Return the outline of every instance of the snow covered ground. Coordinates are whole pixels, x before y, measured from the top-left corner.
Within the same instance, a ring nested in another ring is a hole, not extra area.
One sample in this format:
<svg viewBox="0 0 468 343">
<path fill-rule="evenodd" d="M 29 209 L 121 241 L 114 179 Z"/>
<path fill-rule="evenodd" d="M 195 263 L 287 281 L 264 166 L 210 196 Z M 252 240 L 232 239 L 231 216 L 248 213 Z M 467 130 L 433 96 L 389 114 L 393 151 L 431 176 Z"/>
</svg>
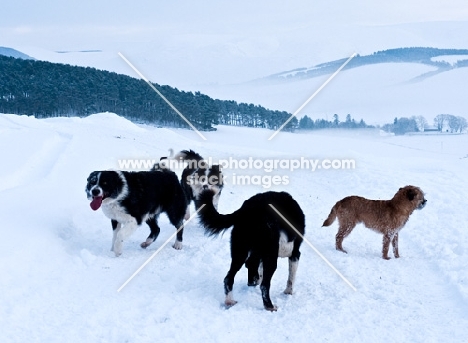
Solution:
<svg viewBox="0 0 468 343">
<path fill-rule="evenodd" d="M 98 114 L 85 118 L 61 118 L 41 120 L 23 116 L 0 115 L 0 211 L 2 239 L 0 243 L 0 317 L 2 342 L 331 342 L 441 342 L 466 342 L 468 323 L 468 229 L 468 173 L 468 135 L 402 136 L 381 136 L 378 131 L 283 133 L 268 141 L 271 131 L 220 126 L 216 132 L 204 133 L 208 141 L 203 141 L 192 131 L 139 126 L 112 114 Z M 196 221 L 190 222 L 185 229 L 183 250 L 177 251 L 167 246 L 120 292 L 116 291 L 175 231 L 163 214 L 161 218 L 162 234 L 150 248 L 143 250 L 138 246 L 148 235 L 148 227 L 141 227 L 124 245 L 123 255 L 117 259 L 110 251 L 111 225 L 101 211 L 92 212 L 84 191 L 87 177 L 91 171 L 118 167 L 120 159 L 156 159 L 167 154 L 169 147 L 176 151 L 191 148 L 208 158 L 265 159 L 354 159 L 356 169 L 336 170 L 330 169 L 260 172 L 260 175 L 279 175 L 288 177 L 289 184 L 265 188 L 260 185 L 241 186 L 233 184 L 234 174 L 258 174 L 259 170 L 225 169 L 227 180 L 219 205 L 220 212 L 227 213 L 238 208 L 244 200 L 257 193 L 271 189 L 288 191 L 296 198 L 306 214 L 306 238 L 357 288 L 356 293 L 328 267 L 307 244 L 303 244 L 295 292 L 291 297 L 282 294 L 287 279 L 287 259 L 281 259 L 272 283 L 271 298 L 279 309 L 274 313 L 264 311 L 259 289 L 247 287 L 247 274 L 244 268 L 237 276 L 233 291 L 238 304 L 227 310 L 223 306 L 224 295 L 222 282 L 230 264 L 229 233 L 217 238 L 207 238 Z M 359 226 L 344 242 L 348 255 L 334 250 L 336 223 L 330 228 L 320 227 L 333 204 L 344 196 L 356 194 L 375 199 L 390 199 L 400 186 L 415 184 L 425 190 L 428 203 L 423 210 L 414 213 L 400 235 L 400 259 L 382 260 L 381 255 L 381 236 Z"/>
</svg>

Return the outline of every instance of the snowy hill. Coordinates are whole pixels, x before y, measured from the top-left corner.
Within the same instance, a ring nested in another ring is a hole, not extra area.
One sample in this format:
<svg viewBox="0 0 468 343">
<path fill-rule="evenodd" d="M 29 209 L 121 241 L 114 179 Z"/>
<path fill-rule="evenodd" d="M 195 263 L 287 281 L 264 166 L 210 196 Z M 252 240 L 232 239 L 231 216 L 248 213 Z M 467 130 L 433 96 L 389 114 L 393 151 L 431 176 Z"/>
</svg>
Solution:
<svg viewBox="0 0 468 343">
<path fill-rule="evenodd" d="M 448 49 L 426 48 L 402 48 L 398 49 L 392 49 L 375 52 L 371 55 L 362 56 L 358 55 L 347 63 L 343 70 L 353 69 L 376 64 L 389 63 L 413 63 L 431 66 L 437 69 L 434 71 L 422 74 L 416 78 L 420 79 L 427 78 L 439 73 L 448 71 L 457 68 L 468 66 L 468 49 Z M 275 80 L 279 81 L 284 80 L 290 81 L 296 79 L 312 78 L 324 75 L 330 75 L 336 71 L 345 63 L 348 58 L 333 61 L 306 68 L 298 68 L 290 71 L 278 73 L 259 80 Z"/>
<path fill-rule="evenodd" d="M 343 121 L 348 113 L 358 120 L 362 118 L 369 124 L 383 124 L 393 122 L 394 117 L 424 116 L 431 124 L 434 117 L 442 113 L 448 113 L 467 118 L 468 98 L 463 95 L 463 91 L 468 85 L 468 68 L 448 68 L 440 71 L 439 67 L 421 63 L 402 63 L 388 63 L 370 64 L 342 71 L 300 112 L 298 116 L 307 115 L 314 119 L 326 118 L 331 119 L 336 112 Z M 243 99 L 243 101 L 293 113 L 302 106 L 305 101 L 329 78 L 330 73 L 310 78 L 293 77 L 282 80 L 267 78 L 257 82 L 223 86 L 219 85 L 198 87 L 204 94 L 221 99 Z"/>
<path fill-rule="evenodd" d="M 28 59 L 33 59 L 33 58 L 21 52 L 11 48 L 4 47 L 0 47 L 0 55 L 17 58 Z"/>
<path fill-rule="evenodd" d="M 467 281 L 468 239 L 466 201 L 468 190 L 468 135 L 446 136 L 380 136 L 378 131 L 318 132 L 311 134 L 281 133 L 269 142 L 270 130 L 222 127 L 215 132 L 206 132 L 206 143 L 190 130 L 172 130 L 134 124 L 110 112 L 82 118 L 39 119 L 5 114 L 0 115 L 0 145 L 8 148 L 0 150 L 0 201 L 3 238 L 0 243 L 0 320 L 2 324 L 2 342 L 221 342 L 300 342 L 311 341 L 381 342 L 389 338 L 402 342 L 465 342 L 468 323 L 468 285 Z M 196 221 L 190 222 L 185 229 L 183 250 L 177 251 L 167 246 L 118 294 L 117 289 L 174 233 L 173 227 L 161 215 L 161 236 L 147 251 L 138 247 L 148 234 L 148 227 L 141 227 L 125 244 L 123 256 L 117 258 L 110 252 L 111 226 L 101 211 L 91 211 L 84 189 L 90 171 L 117 167 L 120 159 L 157 159 L 169 150 L 194 149 L 206 158 L 265 159 L 354 159 L 356 169 L 330 170 L 276 170 L 269 173 L 263 170 L 225 169 L 226 185 L 218 206 L 222 213 L 231 213 L 253 194 L 267 190 L 286 190 L 294 196 L 306 214 L 306 238 L 357 288 L 356 293 L 342 281 L 306 243 L 302 246 L 295 294 L 288 296 L 282 294 L 287 278 L 287 259 L 281 259 L 272 281 L 271 296 L 280 309 L 274 314 L 263 309 L 259 288 L 247 288 L 247 272 L 242 268 L 236 279 L 233 292 L 239 303 L 227 311 L 222 305 L 224 298 L 222 281 L 229 267 L 229 233 L 215 239 L 206 237 Z M 381 237 L 360 225 L 343 243 L 349 254 L 335 251 L 336 223 L 330 228 L 320 227 L 333 204 L 344 196 L 355 194 L 374 199 L 389 199 L 402 185 L 416 184 L 426 192 L 427 207 L 413 214 L 400 234 L 400 259 L 384 260 L 380 257 Z M 261 185 L 233 185 L 234 175 L 287 176 L 288 184 L 266 188 Z M 356 69 L 343 73 L 351 78 Z"/>
</svg>

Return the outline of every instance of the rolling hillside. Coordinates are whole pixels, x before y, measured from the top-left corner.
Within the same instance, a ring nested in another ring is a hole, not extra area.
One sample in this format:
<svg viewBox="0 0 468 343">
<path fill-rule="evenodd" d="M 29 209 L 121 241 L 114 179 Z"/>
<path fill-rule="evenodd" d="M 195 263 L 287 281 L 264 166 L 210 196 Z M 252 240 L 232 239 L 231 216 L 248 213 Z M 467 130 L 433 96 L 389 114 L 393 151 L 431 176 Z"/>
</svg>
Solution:
<svg viewBox="0 0 468 343">
<path fill-rule="evenodd" d="M 427 48 L 400 48 L 398 49 L 392 49 L 376 52 L 370 55 L 358 55 L 351 60 L 342 70 L 347 70 L 376 64 L 391 63 L 412 63 L 425 65 L 435 67 L 436 70 L 422 74 L 416 79 L 422 79 L 428 77 L 457 68 L 468 67 L 468 49 L 449 49 Z M 347 59 L 347 57 L 337 60 L 320 64 L 307 68 L 300 68 L 285 72 L 278 73 L 265 78 L 269 80 L 298 79 L 311 78 L 334 73 Z M 455 61 L 451 63 L 445 60 L 453 59 L 453 56 Z"/>
<path fill-rule="evenodd" d="M 437 114 L 445 113 L 468 117 L 468 98 L 463 94 L 468 85 L 468 50 L 437 49 L 427 48 L 407 48 L 382 51 L 369 55 L 355 57 L 298 115 L 307 115 L 313 119 L 322 118 L 330 118 L 336 113 L 342 118 L 349 114 L 358 119 L 362 118 L 369 124 L 382 124 L 390 122 L 396 117 L 424 116 L 430 123 Z M 232 85 L 201 86 L 200 90 L 209 95 L 218 98 L 243 99 L 248 102 L 260 103 L 267 107 L 294 113 L 343 63 L 346 59 L 340 59 L 307 68 L 301 68 L 274 74 L 248 82 Z"/>
<path fill-rule="evenodd" d="M 6 47 L 1 47 L 0 45 L 0 55 L 8 57 L 20 58 L 23 59 L 35 59 L 23 53 L 15 49 L 10 48 Z"/>
</svg>

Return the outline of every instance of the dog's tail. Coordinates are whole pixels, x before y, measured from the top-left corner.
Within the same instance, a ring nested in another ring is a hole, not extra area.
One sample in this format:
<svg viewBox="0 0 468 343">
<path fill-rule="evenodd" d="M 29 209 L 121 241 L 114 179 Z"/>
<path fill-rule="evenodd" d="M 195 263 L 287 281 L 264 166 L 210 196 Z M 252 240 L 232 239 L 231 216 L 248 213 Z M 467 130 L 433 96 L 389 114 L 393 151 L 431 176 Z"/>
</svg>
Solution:
<svg viewBox="0 0 468 343">
<path fill-rule="evenodd" d="M 174 151 L 171 147 L 169 150 L 169 156 L 164 156 L 160 158 L 160 161 L 163 161 L 164 160 L 173 158 L 174 154 Z"/>
<path fill-rule="evenodd" d="M 203 157 L 194 151 L 192 150 L 183 150 L 179 152 L 174 156 L 174 159 L 182 161 L 198 161 L 196 162 L 203 160 Z"/>
<path fill-rule="evenodd" d="M 220 214 L 216 209 L 213 204 L 213 198 L 214 194 L 212 190 L 208 189 L 201 193 L 196 201 L 196 207 L 199 208 L 204 204 L 205 205 L 198 213 L 199 218 L 200 222 L 205 229 L 205 233 L 211 236 L 217 235 L 234 225 L 237 215 L 237 211 L 231 214 Z"/>
<path fill-rule="evenodd" d="M 185 161 L 188 163 L 185 169 L 187 174 L 188 173 L 192 173 L 198 169 L 201 168 L 206 168 L 208 164 L 204 160 L 202 156 L 192 150 L 183 150 L 179 152 L 173 157 L 173 158 L 178 161 Z"/>
<path fill-rule="evenodd" d="M 335 220 L 337 216 L 336 213 L 336 204 L 331 210 L 331 211 L 328 217 L 324 222 L 322 226 L 330 226 Z"/>
<path fill-rule="evenodd" d="M 155 163 L 152 168 L 151 171 L 165 171 L 169 170 L 169 168 L 168 161 L 173 158 L 174 154 L 174 152 L 172 148 L 170 148 L 169 151 L 169 156 L 166 156 L 160 157 L 160 162 Z"/>
</svg>

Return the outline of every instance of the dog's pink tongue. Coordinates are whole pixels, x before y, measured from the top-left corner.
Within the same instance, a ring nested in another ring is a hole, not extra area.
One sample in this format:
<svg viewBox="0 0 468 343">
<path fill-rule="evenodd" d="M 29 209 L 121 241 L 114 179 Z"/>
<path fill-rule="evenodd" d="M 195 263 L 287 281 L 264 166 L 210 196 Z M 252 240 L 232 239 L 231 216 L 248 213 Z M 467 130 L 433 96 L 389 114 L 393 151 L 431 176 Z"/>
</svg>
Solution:
<svg viewBox="0 0 468 343">
<path fill-rule="evenodd" d="M 100 196 L 98 197 L 94 197 L 90 204 L 90 207 L 95 211 L 99 209 L 102 203 L 102 197 Z"/>
</svg>

